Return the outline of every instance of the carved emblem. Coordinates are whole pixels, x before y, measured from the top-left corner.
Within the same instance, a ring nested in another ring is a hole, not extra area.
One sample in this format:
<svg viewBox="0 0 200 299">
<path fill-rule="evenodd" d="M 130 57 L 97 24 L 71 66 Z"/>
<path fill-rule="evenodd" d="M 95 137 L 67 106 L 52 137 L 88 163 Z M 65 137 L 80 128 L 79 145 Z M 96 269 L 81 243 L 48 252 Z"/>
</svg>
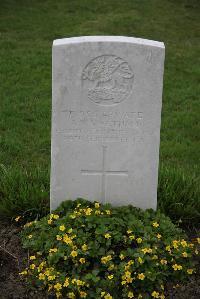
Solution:
<svg viewBox="0 0 200 299">
<path fill-rule="evenodd" d="M 130 93 L 132 89 L 134 76 L 133 72 L 131 68 L 126 61 L 121 58 L 114 55 L 104 55 L 95 58 L 88 63 L 84 69 L 82 73 L 82 80 L 84 85 L 87 89 L 88 98 L 92 101 L 100 105 L 111 105 L 119 103 L 123 101 Z"/>
</svg>

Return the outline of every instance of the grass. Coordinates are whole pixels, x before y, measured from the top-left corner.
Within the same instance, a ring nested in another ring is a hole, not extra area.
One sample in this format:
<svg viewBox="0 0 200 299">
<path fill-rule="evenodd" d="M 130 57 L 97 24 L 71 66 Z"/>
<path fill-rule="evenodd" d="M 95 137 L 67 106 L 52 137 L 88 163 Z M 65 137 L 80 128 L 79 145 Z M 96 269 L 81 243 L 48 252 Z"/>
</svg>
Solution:
<svg viewBox="0 0 200 299">
<path fill-rule="evenodd" d="M 164 171 L 165 180 L 161 169 L 160 175 L 161 189 L 165 195 L 160 197 L 166 198 L 166 181 L 170 175 L 180 168 L 190 181 L 183 181 L 191 187 L 190 177 L 199 177 L 200 163 L 200 140 L 199 136 L 200 126 L 199 118 L 200 108 L 198 97 L 200 90 L 198 79 L 200 71 L 198 64 L 200 46 L 198 33 L 200 4 L 199 0 L 100 0 L 62 0 L 58 1 L 48 0 L 44 1 L 34 0 L 1 0 L 0 5 L 0 129 L 0 163 L 9 174 L 9 178 L 1 172 L 0 185 L 0 213 L 5 214 L 5 206 L 7 201 L 7 210 L 13 206 L 12 214 L 16 211 L 16 207 L 20 204 L 23 210 L 33 206 L 41 200 L 40 192 L 44 185 L 48 196 L 48 189 L 50 158 L 51 93 L 51 49 L 52 41 L 57 38 L 85 35 L 124 35 L 164 41 L 166 48 L 166 55 L 163 100 L 160 160 L 165 169 L 171 169 L 171 171 Z M 175 195 L 175 187 L 171 179 L 171 194 Z M 18 197 L 18 203 L 13 205 L 14 195 Z M 166 202 L 159 204 L 167 209 L 168 196 Z M 187 197 L 189 208 L 194 203 Z M 177 176 L 183 184 L 179 171 Z M 196 179 L 193 185 L 196 191 Z M 21 185 L 19 189 L 15 180 Z M 182 195 L 179 200 L 183 200 Z"/>
</svg>

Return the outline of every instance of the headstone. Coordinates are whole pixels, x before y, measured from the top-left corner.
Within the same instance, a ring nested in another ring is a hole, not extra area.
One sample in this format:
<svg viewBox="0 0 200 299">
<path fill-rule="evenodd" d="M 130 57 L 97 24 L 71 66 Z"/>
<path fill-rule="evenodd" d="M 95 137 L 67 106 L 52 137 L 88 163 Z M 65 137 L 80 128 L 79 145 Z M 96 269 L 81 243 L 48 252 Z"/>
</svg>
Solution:
<svg viewBox="0 0 200 299">
<path fill-rule="evenodd" d="M 164 44 L 161 42 L 129 37 L 103 36 L 89 36 L 87 37 L 78 37 L 55 40 L 53 44 L 53 94 L 52 117 L 52 143 L 51 166 L 51 209 L 55 209 L 61 202 L 67 199 L 75 199 L 79 197 L 94 201 L 107 202 L 117 205 L 131 205 L 145 209 L 150 208 L 156 209 L 157 201 L 157 188 L 159 153 L 163 74 L 164 62 Z"/>
</svg>

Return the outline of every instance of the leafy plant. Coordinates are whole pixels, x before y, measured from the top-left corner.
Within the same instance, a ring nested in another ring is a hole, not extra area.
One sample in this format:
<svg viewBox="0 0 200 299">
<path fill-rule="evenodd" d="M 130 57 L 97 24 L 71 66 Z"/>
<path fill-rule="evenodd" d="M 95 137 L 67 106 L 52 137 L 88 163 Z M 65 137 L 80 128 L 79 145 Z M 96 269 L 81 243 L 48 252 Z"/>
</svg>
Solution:
<svg viewBox="0 0 200 299">
<path fill-rule="evenodd" d="M 39 287 L 47 289 L 48 293 L 54 295 L 58 298 L 103 298 L 107 299 L 116 298 L 165 298 L 164 291 L 167 281 L 177 282 L 185 279 L 195 271 L 192 259 L 193 254 L 198 253 L 193 243 L 188 242 L 183 232 L 172 223 L 169 218 L 158 212 L 149 209 L 145 211 L 129 206 L 115 208 L 108 204 L 102 205 L 97 202 L 92 203 L 81 198 L 74 201 L 64 201 L 57 210 L 43 219 L 26 224 L 21 234 L 23 246 L 32 252 L 28 262 L 28 267 L 20 274 L 28 278 L 30 282 Z"/>
</svg>

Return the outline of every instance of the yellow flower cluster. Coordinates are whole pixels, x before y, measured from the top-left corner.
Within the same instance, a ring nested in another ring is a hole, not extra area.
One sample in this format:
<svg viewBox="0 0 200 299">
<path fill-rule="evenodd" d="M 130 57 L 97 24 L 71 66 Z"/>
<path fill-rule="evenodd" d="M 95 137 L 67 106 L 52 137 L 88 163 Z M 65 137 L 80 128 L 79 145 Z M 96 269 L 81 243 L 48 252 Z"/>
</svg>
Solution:
<svg viewBox="0 0 200 299">
<path fill-rule="evenodd" d="M 55 214 L 50 214 L 50 216 L 47 222 L 48 222 L 49 225 L 51 225 L 53 221 L 53 220 L 57 220 L 59 217 L 59 215 Z"/>
<path fill-rule="evenodd" d="M 122 281 L 121 284 L 123 285 L 127 284 L 132 283 L 133 279 L 131 276 L 131 272 L 128 270 L 127 269 L 122 277 Z"/>
</svg>

